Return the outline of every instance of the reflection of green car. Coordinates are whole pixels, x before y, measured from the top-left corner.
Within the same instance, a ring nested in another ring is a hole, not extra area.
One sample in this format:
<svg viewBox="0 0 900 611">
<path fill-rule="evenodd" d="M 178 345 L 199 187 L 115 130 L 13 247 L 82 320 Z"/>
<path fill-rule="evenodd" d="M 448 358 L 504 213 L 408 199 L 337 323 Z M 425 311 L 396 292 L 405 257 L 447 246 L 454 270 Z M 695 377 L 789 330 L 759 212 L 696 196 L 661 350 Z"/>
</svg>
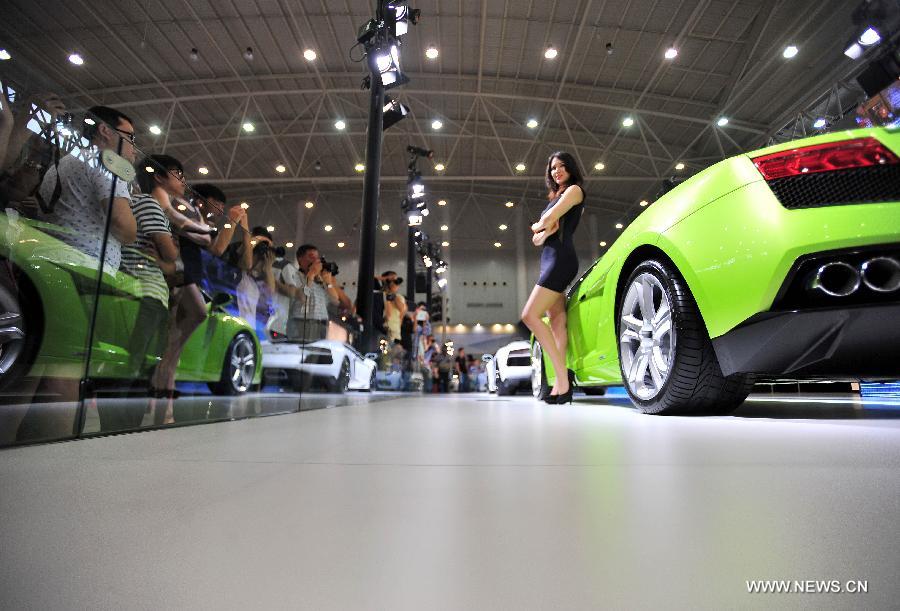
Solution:
<svg viewBox="0 0 900 611">
<path fill-rule="evenodd" d="M 575 371 L 578 385 L 589 389 L 623 383 L 636 406 L 646 413 L 726 413 L 744 401 L 755 378 L 890 379 L 900 375 L 900 131 L 875 128 L 838 132 L 787 143 L 724 160 L 685 181 L 646 209 L 573 287 L 568 294 L 569 367 Z M 552 367 L 535 343 L 535 387 L 554 379 Z"/>
<path fill-rule="evenodd" d="M 66 231 L 53 225 L 0 213 L 0 340 L 0 389 L 14 391 L 24 377 L 81 378 L 84 374 L 85 350 L 98 273 L 98 260 L 47 234 Z M 209 304 L 211 314 L 190 337 L 184 348 L 177 371 L 177 380 L 207 382 L 214 393 L 239 394 L 261 379 L 260 346 L 252 327 L 240 318 L 229 315 L 221 309 L 227 299 L 217 295 Z M 103 274 L 89 377 L 95 380 L 129 380 L 137 376 L 129 364 L 129 342 L 137 316 L 139 299 L 136 295 L 136 279 L 127 273 Z M 145 373 L 156 361 L 156 357 L 146 357 L 142 368 Z"/>
</svg>

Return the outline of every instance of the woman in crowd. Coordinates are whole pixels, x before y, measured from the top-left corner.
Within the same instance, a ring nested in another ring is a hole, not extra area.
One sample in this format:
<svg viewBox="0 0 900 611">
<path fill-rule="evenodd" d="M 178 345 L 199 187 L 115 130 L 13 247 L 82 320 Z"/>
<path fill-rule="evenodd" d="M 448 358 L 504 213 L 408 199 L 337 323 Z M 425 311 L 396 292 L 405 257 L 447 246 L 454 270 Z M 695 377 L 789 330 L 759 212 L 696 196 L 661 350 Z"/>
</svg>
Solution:
<svg viewBox="0 0 900 611">
<path fill-rule="evenodd" d="M 549 157 L 546 173 L 549 202 L 539 220 L 531 226 L 533 233 L 532 241 L 535 245 L 542 246 L 540 277 L 522 311 L 522 318 L 550 359 L 556 374 L 556 380 L 545 401 L 551 404 L 571 402 L 574 377 L 566 365 L 567 334 L 565 300 L 564 291 L 577 275 L 578 263 L 574 242 L 574 234 L 583 212 L 584 192 L 582 188 L 583 176 L 573 156 L 565 152 L 555 152 Z M 545 313 L 550 316 L 550 325 L 545 324 L 542 319 Z"/>
</svg>

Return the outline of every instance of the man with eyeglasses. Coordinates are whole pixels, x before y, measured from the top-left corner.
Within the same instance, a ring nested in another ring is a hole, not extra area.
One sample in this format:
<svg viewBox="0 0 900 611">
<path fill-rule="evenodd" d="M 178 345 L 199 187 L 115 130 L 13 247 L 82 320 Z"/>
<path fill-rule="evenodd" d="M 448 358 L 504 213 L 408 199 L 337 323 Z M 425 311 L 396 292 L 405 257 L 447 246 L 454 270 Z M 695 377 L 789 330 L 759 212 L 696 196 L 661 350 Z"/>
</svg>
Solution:
<svg viewBox="0 0 900 611">
<path fill-rule="evenodd" d="M 115 273 L 119 268 L 121 260 L 121 245 L 133 243 L 137 234 L 136 222 L 132 212 L 128 184 L 105 169 L 100 160 L 101 151 L 108 149 L 118 153 L 132 164 L 135 160 L 134 125 L 130 118 L 120 111 L 104 106 L 94 106 L 86 112 L 86 128 L 83 135 L 90 141 L 90 147 L 78 153 L 67 155 L 45 173 L 39 192 L 43 200 L 49 203 L 50 211 L 45 214 L 45 220 L 61 227 L 59 234 L 60 239 L 93 257 L 100 257 L 107 214 L 111 210 L 110 233 L 104 257 L 104 272 Z"/>
</svg>

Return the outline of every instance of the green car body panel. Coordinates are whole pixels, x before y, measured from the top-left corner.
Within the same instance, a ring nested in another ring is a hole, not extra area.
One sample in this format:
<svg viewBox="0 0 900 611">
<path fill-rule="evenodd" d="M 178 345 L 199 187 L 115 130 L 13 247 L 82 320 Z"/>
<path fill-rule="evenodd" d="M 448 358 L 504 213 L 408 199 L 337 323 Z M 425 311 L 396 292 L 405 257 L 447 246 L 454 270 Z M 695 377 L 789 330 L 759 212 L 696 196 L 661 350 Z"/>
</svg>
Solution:
<svg viewBox="0 0 900 611">
<path fill-rule="evenodd" d="M 635 261 L 661 253 L 677 267 L 694 297 L 711 340 L 724 335 L 757 314 L 769 310 L 792 265 L 801 256 L 824 251 L 900 242 L 900 202 L 854 204 L 789 210 L 780 203 L 751 159 L 763 155 L 819 144 L 872 137 L 900 158 L 900 132 L 896 129 L 874 128 L 836 132 L 767 148 L 726 159 L 695 175 L 658 199 L 638 216 L 570 291 L 567 304 L 569 345 L 566 365 L 575 371 L 580 385 L 619 385 L 622 381 L 618 358 L 616 312 L 617 300 Z M 543 359 L 548 381 L 556 380 L 552 365 L 545 353 Z"/>
<path fill-rule="evenodd" d="M 54 237 L 47 232 L 62 234 L 68 230 L 57 226 L 8 214 L 0 214 L 0 257 L 9 261 L 23 273 L 37 294 L 38 304 L 28 304 L 41 310 L 41 341 L 29 375 L 74 378 L 84 376 L 87 337 L 95 296 L 99 261 Z M 89 377 L 104 379 L 129 379 L 134 375 L 129 366 L 128 344 L 140 303 L 136 279 L 124 272 L 103 272 Z M 214 310 L 191 336 L 185 346 L 177 368 L 176 379 L 182 381 L 217 382 L 221 379 L 226 351 L 235 335 L 244 332 L 252 338 L 255 346 L 257 363 L 261 363 L 261 348 L 253 328 L 243 319 Z M 262 366 L 257 366 L 253 383 L 259 383 L 262 376 Z M 147 357 L 147 366 L 154 364 L 155 357 Z"/>
</svg>

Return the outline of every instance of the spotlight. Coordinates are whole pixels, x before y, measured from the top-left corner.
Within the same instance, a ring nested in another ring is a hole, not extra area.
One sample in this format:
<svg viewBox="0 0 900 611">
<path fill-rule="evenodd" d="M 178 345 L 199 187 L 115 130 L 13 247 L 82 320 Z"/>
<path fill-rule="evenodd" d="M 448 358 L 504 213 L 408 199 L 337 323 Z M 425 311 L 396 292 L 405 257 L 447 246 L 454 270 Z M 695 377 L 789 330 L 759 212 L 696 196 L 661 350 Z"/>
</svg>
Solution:
<svg viewBox="0 0 900 611">
<path fill-rule="evenodd" d="M 444 247 L 448 247 L 450 246 L 450 242 L 448 241 L 444 241 L 440 244 Z"/>
<path fill-rule="evenodd" d="M 333 226 L 331 225 L 326 225 L 322 228 L 327 232 L 331 232 L 333 230 Z"/>
<path fill-rule="evenodd" d="M 445 170 L 445 165 L 441 163 L 439 163 L 435 165 L 435 170 L 439 172 L 441 172 Z"/>
<path fill-rule="evenodd" d="M 515 170 L 518 172 L 523 172 L 527 169 L 526 168 L 525 164 L 520 162 L 515 166 Z"/>
<path fill-rule="evenodd" d="M 784 49 L 783 54 L 784 59 L 790 59 L 794 57 L 798 54 L 798 48 L 793 45 L 789 45 Z"/>
<path fill-rule="evenodd" d="M 315 204 L 311 201 L 308 201 L 304 204 L 307 209 L 311 209 L 313 208 Z"/>
<path fill-rule="evenodd" d="M 425 54 L 428 59 L 433 59 L 431 60 L 438 58 L 439 54 L 439 50 L 435 47 L 431 47 L 427 49 Z"/>
<path fill-rule="evenodd" d="M 370 60 L 373 64 L 374 70 L 380 77 L 385 90 L 404 85 L 410 80 L 401 72 L 400 65 L 399 48 L 398 44 L 392 44 L 386 47 L 374 48 L 370 54 Z"/>
<path fill-rule="evenodd" d="M 610 42 L 609 42 L 605 44 L 606 54 L 611 56 L 614 52 L 614 48 L 612 43 Z"/>
<path fill-rule="evenodd" d="M 343 242 L 338 242 L 337 244 L 338 248 L 343 248 L 345 247 L 345 243 Z"/>
<path fill-rule="evenodd" d="M 203 166 L 198 168 L 198 172 L 203 175 L 207 175 L 209 173 L 209 169 L 207 167 Z"/>
<path fill-rule="evenodd" d="M 826 119 L 822 118 L 818 118 L 813 124 L 813 127 L 817 129 L 822 129 L 826 127 L 827 123 Z"/>
<path fill-rule="evenodd" d="M 446 200 L 440 200 L 437 202 L 438 206 L 446 206 L 447 204 Z"/>
<path fill-rule="evenodd" d="M 617 223 L 615 226 L 616 229 L 623 229 L 624 225 L 621 223 Z"/>
<path fill-rule="evenodd" d="M 408 145 L 406 151 L 411 155 L 415 155 L 429 159 L 433 159 L 434 153 L 432 150 L 422 148 L 411 145 Z"/>
<path fill-rule="evenodd" d="M 247 47 L 244 52 L 243 55 L 244 59 L 248 61 L 253 61 L 254 57 L 253 51 L 251 47 Z"/>
<path fill-rule="evenodd" d="M 634 120 L 632 117 L 628 116 L 623 119 L 622 124 L 625 127 L 629 127 L 633 125 L 634 124 Z"/>
<path fill-rule="evenodd" d="M 511 201 L 507 201 L 505 205 L 508 208 L 513 208 L 515 204 Z"/>
<path fill-rule="evenodd" d="M 417 24 L 421 13 L 419 9 L 413 9 L 408 6 L 408 0 L 393 0 L 387 4 L 388 14 L 384 16 L 388 22 L 391 35 L 398 38 L 407 34 L 409 29 L 410 24 L 415 25 Z"/>
<path fill-rule="evenodd" d="M 267 231 L 272 232 L 276 231 L 275 230 L 275 226 L 271 225 L 270 225 L 266 227 Z"/>
<path fill-rule="evenodd" d="M 723 127 L 729 123 L 729 119 L 726 117 L 722 117 L 718 119 L 717 124 L 718 126 Z"/>
<path fill-rule="evenodd" d="M 334 123 L 334 127 L 338 130 L 341 131 L 345 129 L 346 127 L 346 122 L 342 120 L 338 120 Z"/>
<path fill-rule="evenodd" d="M 322 165 L 320 161 L 316 160 L 314 163 L 314 167 L 315 171 L 321 171 L 322 167 Z"/>
<path fill-rule="evenodd" d="M 668 49 L 667 49 L 664 55 L 665 58 L 670 60 L 675 58 L 678 54 L 678 50 L 673 47 Z"/>
<path fill-rule="evenodd" d="M 845 49 L 844 54 L 851 59 L 855 60 L 860 58 L 863 54 L 863 50 L 862 46 L 858 43 L 854 41 Z"/>
<path fill-rule="evenodd" d="M 150 133 L 154 135 L 159 135 L 163 132 L 162 131 L 160 127 L 156 125 L 151 125 L 149 129 Z"/>
<path fill-rule="evenodd" d="M 557 57 L 558 56 L 558 52 L 555 48 L 551 47 L 545 51 L 544 56 L 547 59 L 551 59 L 551 60 Z"/>
<path fill-rule="evenodd" d="M 250 122 L 245 122 L 242 127 L 244 131 L 248 133 L 253 133 L 251 132 L 255 131 L 255 126 Z"/>
<path fill-rule="evenodd" d="M 360 173 L 365 171 L 365 165 L 361 163 L 359 163 L 355 165 L 355 170 Z"/>
<path fill-rule="evenodd" d="M 605 164 L 602 162 L 598 162 L 594 165 L 594 169 L 598 171 L 601 171 L 605 169 Z"/>
<path fill-rule="evenodd" d="M 860 45 L 867 46 L 871 46 L 877 44 L 881 39 L 879 32 L 875 29 L 871 27 L 867 27 L 859 37 L 858 41 Z"/>
<path fill-rule="evenodd" d="M 531 120 L 530 118 L 526 124 L 527 128 L 534 129 L 539 126 L 538 125 L 538 121 L 536 119 L 532 118 Z"/>
<path fill-rule="evenodd" d="M 431 125 L 433 130 L 438 131 L 436 130 L 440 130 L 443 126 L 443 123 L 439 120 L 437 120 L 437 119 L 433 121 Z"/>
<path fill-rule="evenodd" d="M 276 172 L 281 173 L 282 173 L 286 172 L 286 168 L 284 165 L 280 164 L 275 167 Z"/>
<path fill-rule="evenodd" d="M 245 210 L 249 208 L 249 204 L 246 202 L 242 202 L 240 205 L 241 208 Z"/>
<path fill-rule="evenodd" d="M 0 49 L 0 60 L 4 61 L 12 59 L 11 58 L 11 56 L 9 52 L 5 49 Z"/>
<path fill-rule="evenodd" d="M 197 48 L 192 48 L 189 54 L 189 57 L 191 61 L 196 62 L 199 60 L 199 52 Z"/>
<path fill-rule="evenodd" d="M 292 248 L 294 247 L 294 243 L 292 242 L 286 242 L 285 245 L 286 248 Z"/>
<path fill-rule="evenodd" d="M 317 57 L 317 55 L 315 51 L 311 49 L 306 49 L 303 54 L 304 58 L 308 61 L 314 61 Z"/>
<path fill-rule="evenodd" d="M 80 66 L 84 64 L 84 59 L 80 54 L 76 53 L 71 53 L 68 59 L 73 65 Z"/>
<path fill-rule="evenodd" d="M 410 113 L 410 108 L 404 105 L 397 100 L 389 99 L 383 108 L 383 130 L 385 130 L 404 118 Z"/>
<path fill-rule="evenodd" d="M 604 247 L 608 244 L 604 241 L 602 241 L 598 244 L 602 247 Z"/>
<path fill-rule="evenodd" d="M 685 168 L 685 164 L 683 162 L 679 162 L 679 163 L 675 165 L 675 170 L 681 171 L 682 170 Z"/>
</svg>

